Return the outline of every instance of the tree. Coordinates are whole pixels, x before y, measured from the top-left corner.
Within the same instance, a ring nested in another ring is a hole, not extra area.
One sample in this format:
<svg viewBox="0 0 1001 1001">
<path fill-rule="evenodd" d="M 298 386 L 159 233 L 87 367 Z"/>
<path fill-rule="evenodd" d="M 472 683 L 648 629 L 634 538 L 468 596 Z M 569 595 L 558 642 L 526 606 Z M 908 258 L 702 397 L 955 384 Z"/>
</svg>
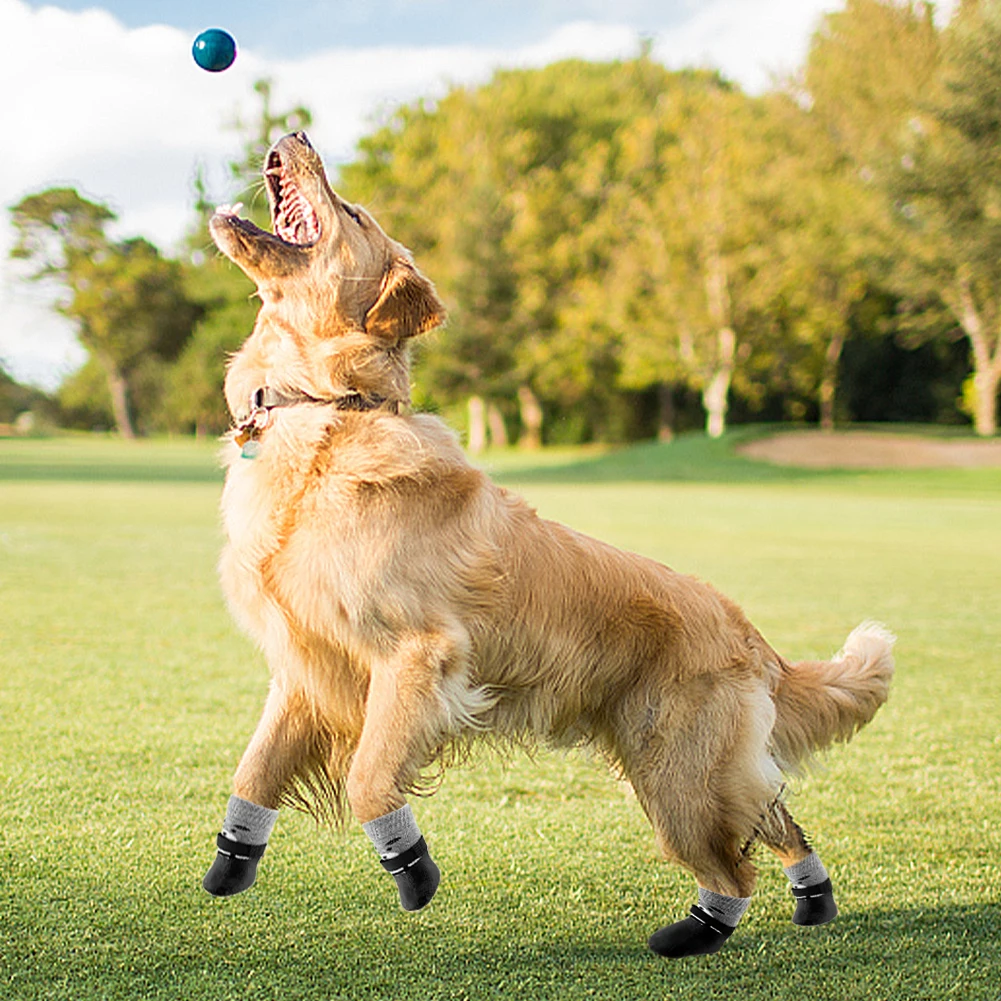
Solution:
<svg viewBox="0 0 1001 1001">
<path fill-rule="evenodd" d="M 416 371 L 418 385 L 445 402 L 479 396 L 474 413 L 518 412 L 524 445 L 541 441 L 543 408 L 576 408 L 598 425 L 616 391 L 616 334 L 587 307 L 608 263 L 608 242 L 596 220 L 618 168 L 617 140 L 623 123 L 644 106 L 651 106 L 668 72 L 646 58 L 613 65 L 569 60 L 540 70 L 499 72 L 485 87 L 453 90 L 433 106 L 421 103 L 401 109 L 388 125 L 360 144 L 358 158 L 340 172 L 346 195 L 366 203 L 390 232 L 411 248 L 437 284 L 449 309 L 449 328 L 422 351 Z"/>
<path fill-rule="evenodd" d="M 150 359 L 170 360 L 176 356 L 189 336 L 199 310 L 185 296 L 178 263 L 163 258 L 155 246 L 140 237 L 115 242 L 106 235 L 105 226 L 116 217 L 107 206 L 85 200 L 73 188 L 55 188 L 27 197 L 11 209 L 17 238 L 11 254 L 31 267 L 30 279 L 54 283 L 56 309 L 76 323 L 79 339 L 104 372 L 118 430 L 127 439 L 135 436 L 134 416 L 130 404 L 130 377 L 136 376 Z"/>
<path fill-rule="evenodd" d="M 940 38 L 934 22 L 933 4 L 922 0 L 847 0 L 843 9 L 826 15 L 813 37 L 805 66 L 796 86 L 812 116 L 838 148 L 850 157 L 862 182 L 884 188 L 903 154 L 917 109 L 935 85 L 940 57 Z"/>
<path fill-rule="evenodd" d="M 708 434 L 723 433 L 732 394 L 757 405 L 781 393 L 785 411 L 799 417 L 815 406 L 824 427 L 833 427 L 842 350 L 850 334 L 881 328 L 869 319 L 874 303 L 895 304 L 906 284 L 900 261 L 915 260 L 915 233 L 904 234 L 893 185 L 912 150 L 920 106 L 937 87 L 941 46 L 930 5 L 902 0 L 849 0 L 846 9 L 823 20 L 801 79 L 777 93 L 753 99 L 715 74 L 702 71 L 669 72 L 644 55 L 621 63 L 594 64 L 571 60 L 537 70 L 500 72 L 483 88 L 455 88 L 440 101 L 402 107 L 387 125 L 361 143 L 358 157 L 341 172 L 347 195 L 367 203 L 390 232 L 412 248 L 439 286 L 450 312 L 451 326 L 423 350 L 414 374 L 422 396 L 455 405 L 470 400 L 471 443 L 483 442 L 490 408 L 520 414 L 524 439 L 540 440 L 541 415 L 570 417 L 583 436 L 612 437 L 614 420 L 638 391 L 661 400 L 660 434 L 670 436 L 671 400 L 680 388 L 701 393 Z M 913 302 L 941 333 L 940 320 L 914 286 Z"/>
<path fill-rule="evenodd" d="M 729 394 L 737 364 L 748 351 L 740 345 L 753 322 L 755 259 L 765 228 L 757 194 L 770 158 L 761 136 L 764 106 L 713 74 L 689 73 L 664 90 L 653 111 L 636 119 L 628 128 L 624 146 L 624 182 L 607 209 L 621 222 L 611 289 L 617 322 L 623 326 L 623 376 L 633 385 L 686 383 L 701 391 L 708 435 L 719 437 L 725 430 Z"/>
<path fill-rule="evenodd" d="M 621 331 L 621 383 L 636 388 L 657 386 L 661 402 L 661 437 L 666 437 L 674 387 L 684 384 L 701 392 L 708 434 L 719 435 L 725 427 L 731 389 L 753 404 L 776 392 L 783 394 L 787 411 L 798 416 L 806 411 L 802 400 L 817 397 L 823 426 L 832 427 L 838 364 L 854 311 L 867 292 L 873 209 L 849 159 L 834 143 L 818 118 L 782 91 L 754 100 L 713 74 L 689 72 L 664 89 L 654 111 L 627 123 L 622 184 L 605 209 L 614 221 L 615 264 L 604 284 L 604 305 Z"/>
<path fill-rule="evenodd" d="M 851 159 L 835 144 L 822 119 L 783 92 L 767 96 L 767 126 L 763 136 L 774 159 L 757 183 L 755 197 L 767 220 L 767 238 L 761 240 L 756 251 L 754 291 L 759 322 L 753 347 L 754 356 L 750 378 L 763 371 L 770 390 L 786 394 L 786 411 L 802 408 L 800 398 L 815 397 L 822 429 L 831 430 L 834 425 L 839 366 L 844 345 L 853 328 L 852 319 L 873 285 L 875 264 L 884 246 L 878 236 L 885 197 L 862 181 Z"/>
<path fill-rule="evenodd" d="M 512 314 L 516 292 L 516 280 L 511 260 L 505 251 L 504 238 L 510 224 L 509 214 L 503 198 L 493 185 L 486 183 L 469 190 L 467 197 L 466 224 L 456 236 L 456 270 L 452 284 L 454 311 L 446 343 L 440 344 L 425 354 L 424 377 L 445 398 L 469 397 L 469 449 L 475 453 L 486 444 L 488 424 L 494 445 L 506 444 L 506 434 L 499 406 L 513 392 L 514 347 L 510 335 Z"/>
<path fill-rule="evenodd" d="M 166 406 L 163 415 L 164 426 L 171 431 L 194 431 L 197 436 L 222 433 L 229 424 L 230 418 L 223 389 L 226 359 L 237 351 L 252 329 L 258 306 L 252 299 L 253 288 L 249 282 L 239 281 L 228 266 L 228 262 L 213 258 L 196 267 L 185 269 L 186 293 L 205 310 L 202 317 L 195 325 L 191 337 L 166 376 Z"/>
<path fill-rule="evenodd" d="M 511 225 L 511 206 L 491 123 L 479 105 L 479 94 L 455 89 L 436 110 L 420 105 L 402 112 L 399 127 L 384 131 L 366 149 L 366 157 L 342 172 L 348 194 L 372 205 L 390 231 L 417 252 L 423 268 L 433 274 L 449 309 L 448 333 L 435 335 L 421 346 L 418 380 L 422 387 L 433 387 L 433 399 L 450 404 L 467 401 L 469 450 L 476 451 L 486 444 L 489 424 L 495 444 L 503 444 L 507 436 L 499 406 L 512 395 L 515 378 L 513 313 L 517 289 L 515 268 L 506 244 Z"/>
<path fill-rule="evenodd" d="M 616 320 L 608 297 L 622 240 L 628 240 L 626 216 L 610 209 L 630 167 L 623 146 L 629 123 L 654 109 L 663 91 L 671 86 L 676 76 L 649 58 L 648 47 L 637 58 L 620 63 L 586 64 L 571 61 L 511 80 L 518 89 L 500 104 L 516 111 L 524 155 L 511 246 L 519 271 L 518 317 L 526 335 L 519 340 L 517 358 L 527 376 L 519 393 L 523 411 L 533 405 L 533 387 L 564 420 L 594 438 L 616 438 L 615 421 L 622 409 L 621 350 L 628 333 Z"/>
<path fill-rule="evenodd" d="M 520 279 L 510 243 L 521 174 L 512 161 L 514 133 L 492 87 L 473 89 L 455 88 L 433 107 L 421 102 L 400 109 L 389 124 L 361 142 L 356 160 L 342 168 L 340 182 L 346 196 L 369 206 L 385 228 L 414 252 L 425 271 L 433 277 L 450 314 L 447 329 L 421 343 L 414 373 L 418 391 L 425 399 L 451 405 L 467 402 L 468 446 L 474 451 L 486 444 L 488 424 L 492 425 L 495 444 L 507 437 L 500 408 L 509 406 L 519 381 L 516 347 L 522 332 L 516 315 Z"/>
<path fill-rule="evenodd" d="M 82 366 L 63 380 L 56 391 L 60 425 L 64 427 L 77 428 L 84 430 L 108 429 L 114 427 L 115 420 L 105 372 L 93 357 L 89 357 Z"/>
<path fill-rule="evenodd" d="M 39 389 L 19 384 L 5 369 L 0 361 L 0 423 L 11 424 L 24 412 L 39 413 L 48 417 L 53 409 L 52 400 Z"/>
<path fill-rule="evenodd" d="M 790 89 L 808 109 L 811 156 L 825 180 L 813 186 L 815 206 L 803 216 L 801 262 L 811 261 L 822 286 L 810 297 L 805 319 L 827 343 L 820 389 L 821 422 L 832 426 L 837 365 L 854 310 L 873 292 L 870 302 L 882 298 L 881 290 L 896 292 L 916 307 L 920 301 L 927 336 L 942 331 L 941 313 L 927 310 L 930 300 L 901 263 L 913 257 L 918 248 L 900 212 L 900 163 L 909 161 L 915 133 L 940 82 L 941 40 L 930 3 L 907 0 L 849 0 L 843 10 L 827 15 L 813 38 L 804 71 Z M 798 281 L 796 287 L 805 291 L 810 282 Z"/>
<path fill-rule="evenodd" d="M 898 196 L 902 257 L 894 275 L 912 314 L 926 312 L 936 301 L 942 304 L 970 342 L 973 365 L 973 414 L 976 433 L 985 437 L 997 433 L 997 401 L 1001 370 L 1001 159 L 997 156 L 1001 143 L 1001 2 L 997 0 L 965 0 L 946 32 L 939 86 L 924 105 L 925 114 L 915 120 L 909 134 L 910 146 L 890 184 Z"/>
</svg>

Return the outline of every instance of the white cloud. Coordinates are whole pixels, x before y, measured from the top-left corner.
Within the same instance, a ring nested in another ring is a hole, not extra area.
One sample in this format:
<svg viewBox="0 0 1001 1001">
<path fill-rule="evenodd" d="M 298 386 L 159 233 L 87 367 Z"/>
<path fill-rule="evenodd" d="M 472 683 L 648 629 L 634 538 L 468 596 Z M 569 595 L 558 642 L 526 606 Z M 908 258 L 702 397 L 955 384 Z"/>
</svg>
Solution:
<svg viewBox="0 0 1001 1001">
<path fill-rule="evenodd" d="M 0 292 L 0 303 L 4 312 L 3 326 L 0 330 L 0 362 L 21 381 L 53 390 L 65 377 L 78 369 L 86 359 L 86 353 L 76 340 L 73 329 L 67 321 L 45 308 L 44 304 L 20 301 L 16 290 L 6 297 Z"/>
<path fill-rule="evenodd" d="M 717 68 L 751 93 L 760 93 L 801 66 L 806 58 L 811 37 L 819 26 L 823 15 L 844 8 L 844 0 L 689 0 L 690 16 L 677 28 L 661 34 L 656 40 L 655 55 L 671 68 L 694 66 Z M 936 24 L 945 25 L 959 0 L 939 0 L 935 8 Z"/>
<path fill-rule="evenodd" d="M 499 66 L 539 66 L 562 57 L 615 58 L 638 52 L 639 36 L 632 27 L 581 23 L 566 25 L 533 45 L 509 50 L 476 47 L 332 49 L 293 61 L 268 61 L 252 51 L 240 51 L 236 64 L 224 73 L 210 74 L 198 69 L 190 55 L 191 39 L 177 29 L 161 25 L 131 31 L 100 8 L 81 12 L 29 7 L 23 0 L 0 0 L 0 90 L 5 96 L 2 132 L 8 145 L 0 172 L 0 206 L 11 206 L 26 194 L 57 184 L 72 184 L 88 196 L 109 203 L 121 217 L 116 231 L 123 235 L 142 233 L 167 250 L 178 243 L 192 218 L 192 179 L 196 162 L 206 167 L 213 195 L 226 200 L 224 163 L 238 150 L 238 136 L 224 124 L 254 114 L 253 81 L 265 75 L 274 78 L 276 105 L 304 102 L 315 114 L 310 137 L 329 161 L 345 160 L 378 113 L 419 96 L 441 94 L 449 84 L 484 81 Z M 654 51 L 669 65 L 713 64 L 751 90 L 763 90 L 773 69 L 791 70 L 802 58 L 810 30 L 821 12 L 840 5 L 829 0 L 714 0 L 692 4 L 693 14 L 683 25 L 656 38 Z M 6 257 L 13 235 L 5 218 L 0 224 L 0 356 L 16 375 L 52 387 L 78 354 L 71 329 L 15 290 Z"/>
<path fill-rule="evenodd" d="M 309 132 L 315 145 L 330 161 L 344 161 L 379 115 L 419 96 L 442 96 L 450 86 L 485 82 L 496 68 L 541 66 L 558 59 L 574 56 L 595 59 L 624 57 L 638 52 L 639 42 L 636 32 L 626 26 L 612 27 L 581 23 L 563 26 L 542 42 L 516 50 L 487 49 L 470 46 L 430 48 L 385 47 L 360 50 L 328 50 L 294 62 L 276 62 L 270 70 L 276 81 L 276 95 L 280 104 L 303 100 L 314 114 L 314 123 Z"/>
<path fill-rule="evenodd" d="M 198 71 L 190 57 L 190 41 L 174 29 L 160 26 L 130 31 L 100 9 L 71 13 L 53 8 L 32 9 L 18 0 L 0 0 L 0 90 L 5 96 L 2 129 L 7 145 L 0 177 L 0 201 L 5 217 L 0 225 L 0 359 L 17 377 L 51 388 L 84 358 L 69 324 L 51 312 L 33 289 L 18 283 L 7 256 L 14 237 L 5 210 L 27 194 L 58 184 L 74 185 L 86 196 L 107 202 L 120 214 L 122 233 L 145 233 L 164 245 L 178 240 L 189 217 L 191 172 L 196 158 L 223 159 L 234 138 L 221 132 L 219 124 L 250 91 L 250 80 L 260 67 L 251 56 L 237 74 L 216 79 Z"/>
<path fill-rule="evenodd" d="M 768 88 L 774 78 L 789 74 L 803 63 L 810 38 L 824 13 L 841 8 L 844 0 L 714 0 L 710 2 L 691 3 L 692 15 L 682 26 L 659 37 L 654 52 L 671 69 L 694 65 L 721 69 L 725 75 L 753 93 L 759 93 Z"/>
</svg>

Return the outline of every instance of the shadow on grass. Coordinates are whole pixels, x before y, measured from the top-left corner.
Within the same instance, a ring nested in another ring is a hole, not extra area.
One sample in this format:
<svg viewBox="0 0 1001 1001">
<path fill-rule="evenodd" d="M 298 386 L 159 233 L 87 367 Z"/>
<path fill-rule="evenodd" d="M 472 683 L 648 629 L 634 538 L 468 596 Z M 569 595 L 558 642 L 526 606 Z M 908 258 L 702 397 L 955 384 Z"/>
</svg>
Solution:
<svg viewBox="0 0 1001 1001">
<path fill-rule="evenodd" d="M 579 911 L 572 901 L 542 927 L 519 921 L 518 907 L 506 908 L 492 895 L 478 916 L 461 906 L 442 906 L 409 916 L 373 901 L 324 898 L 321 890 L 286 893 L 280 898 L 249 893 L 238 901 L 214 901 L 192 887 L 173 893 L 131 887 L 122 900 L 83 884 L 77 893 L 40 891 L 35 901 L 0 897 L 6 913 L 0 936 L 0 980 L 10 1001 L 41 998 L 164 999 L 295 998 L 299 1001 L 375 998 L 391 1001 L 491 998 L 531 999 L 711 999 L 725 992 L 746 1001 L 820 999 L 824 1001 L 934 1001 L 951 996 L 995 1001 L 999 994 L 1001 905 L 885 909 L 846 915 L 822 929 L 798 929 L 774 916 L 747 921 L 719 955 L 668 962 L 648 952 L 635 914 L 609 932 L 609 917 Z"/>
<path fill-rule="evenodd" d="M 799 929 L 783 922 L 771 922 L 765 931 L 739 931 L 720 954 L 671 962 L 649 952 L 644 944 L 648 928 L 630 940 L 593 925 L 582 915 L 574 916 L 579 937 L 569 938 L 565 930 L 567 910 L 554 913 L 551 937 L 544 928 L 526 932 L 513 913 L 493 913 L 480 945 L 457 950 L 447 927 L 425 927 L 415 936 L 401 914 L 396 931 L 365 942 L 347 969 L 332 937 L 291 982 L 273 981 L 274 991 L 305 999 L 333 996 L 414 999 L 506 998 L 560 1001 L 598 997 L 609 999 L 719 999 L 721 989 L 744 1001 L 824 999 L 831 1001 L 936 1001 L 951 996 L 996 1000 L 1001 952 L 996 933 L 1001 908 L 991 906 L 888 911 L 849 916 L 827 929 Z"/>
</svg>

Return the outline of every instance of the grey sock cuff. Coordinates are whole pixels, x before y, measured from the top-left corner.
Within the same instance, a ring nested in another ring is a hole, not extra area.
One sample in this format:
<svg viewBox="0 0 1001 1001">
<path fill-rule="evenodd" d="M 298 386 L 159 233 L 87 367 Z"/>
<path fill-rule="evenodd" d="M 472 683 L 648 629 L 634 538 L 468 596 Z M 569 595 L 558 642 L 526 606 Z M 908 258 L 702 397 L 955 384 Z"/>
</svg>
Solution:
<svg viewBox="0 0 1001 1001">
<path fill-rule="evenodd" d="M 402 808 L 361 825 L 382 858 L 390 858 L 413 846 L 422 836 L 409 804 L 405 804 Z"/>
<path fill-rule="evenodd" d="M 222 833 L 231 840 L 252 845 L 266 844 L 269 838 L 278 815 L 279 811 L 258 805 L 234 795 L 230 797 L 224 822 L 222 828 Z"/>
<path fill-rule="evenodd" d="M 804 860 L 782 870 L 793 885 L 800 886 L 810 886 L 822 883 L 829 878 L 828 873 L 819 857 L 815 852 L 811 852 Z"/>
<path fill-rule="evenodd" d="M 721 922 L 731 927 L 736 927 L 751 902 L 751 898 L 741 898 L 731 897 L 713 892 L 700 886 L 698 890 L 698 906 Z"/>
</svg>

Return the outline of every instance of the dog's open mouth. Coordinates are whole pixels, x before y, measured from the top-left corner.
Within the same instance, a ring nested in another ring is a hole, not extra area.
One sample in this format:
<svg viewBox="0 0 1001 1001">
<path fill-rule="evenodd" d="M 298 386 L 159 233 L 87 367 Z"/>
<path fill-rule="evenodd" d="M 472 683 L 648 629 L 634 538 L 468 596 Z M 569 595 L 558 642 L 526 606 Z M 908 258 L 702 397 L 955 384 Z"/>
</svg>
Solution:
<svg viewBox="0 0 1001 1001">
<path fill-rule="evenodd" d="M 269 186 L 274 234 L 285 243 L 297 246 L 311 245 L 319 239 L 321 231 L 318 215 L 303 191 L 290 174 L 277 150 L 271 150 L 263 173 Z"/>
</svg>

